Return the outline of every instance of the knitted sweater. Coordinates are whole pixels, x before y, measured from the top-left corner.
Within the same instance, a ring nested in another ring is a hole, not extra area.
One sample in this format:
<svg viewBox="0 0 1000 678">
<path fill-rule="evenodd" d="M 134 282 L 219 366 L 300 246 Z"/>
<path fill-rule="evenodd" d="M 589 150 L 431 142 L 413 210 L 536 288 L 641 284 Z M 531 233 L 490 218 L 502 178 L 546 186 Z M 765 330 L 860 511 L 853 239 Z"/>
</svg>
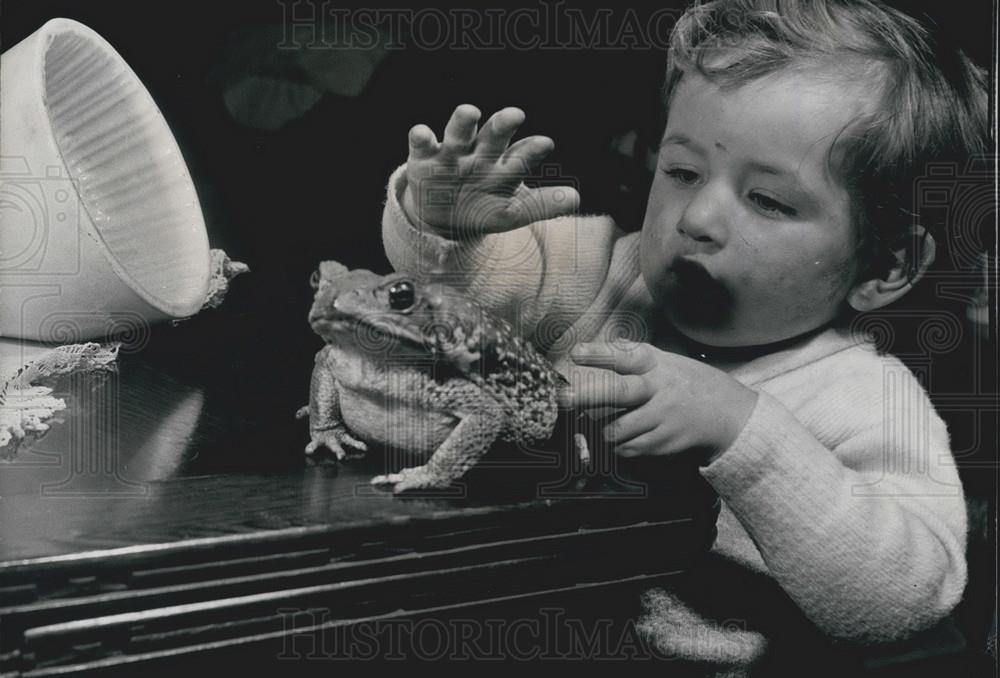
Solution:
<svg viewBox="0 0 1000 678">
<path fill-rule="evenodd" d="M 832 327 L 792 345 L 742 364 L 717 365 L 759 395 L 755 409 L 734 443 L 700 472 L 723 499 L 711 569 L 722 578 L 704 587 L 726 592 L 694 603 L 663 589 L 648 592 L 639 629 L 663 652 L 721 668 L 749 667 L 763 655 L 769 639 L 788 633 L 799 612 L 828 639 L 872 643 L 902 638 L 943 618 L 959 600 L 966 582 L 964 501 L 945 426 L 912 373 L 896 358 L 878 354 L 865 339 Z M 504 315 L 566 371 L 573 368 L 565 356 L 574 343 L 608 338 L 625 327 L 655 345 L 657 337 L 650 330 L 658 314 L 638 270 L 638 234 L 626 234 L 607 216 L 567 216 L 540 222 L 502 234 L 446 239 L 410 224 L 398 203 L 406 180 L 403 166 L 391 176 L 383 221 L 383 239 L 387 255 L 396 270 L 436 270 L 495 312 Z M 780 596 L 795 613 L 781 616 Z"/>
</svg>

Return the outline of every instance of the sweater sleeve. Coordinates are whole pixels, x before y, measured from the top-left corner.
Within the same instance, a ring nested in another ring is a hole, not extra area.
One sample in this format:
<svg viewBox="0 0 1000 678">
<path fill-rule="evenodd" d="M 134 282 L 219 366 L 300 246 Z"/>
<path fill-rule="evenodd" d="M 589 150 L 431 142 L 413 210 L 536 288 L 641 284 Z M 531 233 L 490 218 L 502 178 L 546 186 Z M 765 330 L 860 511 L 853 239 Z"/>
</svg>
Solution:
<svg viewBox="0 0 1000 678">
<path fill-rule="evenodd" d="M 589 307 L 607 280 L 617 243 L 626 235 L 609 217 L 570 215 L 542 221 L 503 233 L 448 239 L 412 223 L 402 209 L 400 200 L 406 185 L 405 163 L 390 178 L 383 218 L 383 243 L 388 259 L 396 270 L 432 273 L 480 301 L 483 306 L 514 324 L 521 335 L 531 339 L 544 351 L 553 338 L 546 332 L 535 332 L 548 316 L 557 310 L 563 323 L 572 322 Z"/>
<path fill-rule="evenodd" d="M 752 538 L 771 574 L 814 623 L 832 637 L 863 642 L 879 642 L 902 638 L 943 618 L 959 600 L 966 582 L 965 543 L 966 515 L 961 486 L 950 450 L 946 429 L 917 380 L 900 364 L 888 388 L 866 398 L 850 392 L 826 408 L 826 419 L 837 416 L 860 423 L 830 449 L 774 396 L 762 391 L 753 414 L 732 446 L 702 471 Z"/>
</svg>

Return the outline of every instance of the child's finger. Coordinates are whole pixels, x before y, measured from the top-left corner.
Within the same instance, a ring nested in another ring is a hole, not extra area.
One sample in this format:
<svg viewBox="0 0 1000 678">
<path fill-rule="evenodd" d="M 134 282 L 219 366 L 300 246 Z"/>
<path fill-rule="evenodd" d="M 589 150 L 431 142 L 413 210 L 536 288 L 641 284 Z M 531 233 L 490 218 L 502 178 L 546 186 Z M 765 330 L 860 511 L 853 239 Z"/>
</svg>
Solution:
<svg viewBox="0 0 1000 678">
<path fill-rule="evenodd" d="M 621 444 L 633 441 L 655 430 L 658 422 L 647 414 L 642 406 L 623 413 L 605 426 L 602 431 L 605 440 Z"/>
<path fill-rule="evenodd" d="M 618 340 L 609 343 L 589 344 L 579 344 L 573 348 L 570 355 L 574 362 L 581 365 L 596 364 L 609 366 L 620 375 L 641 375 L 655 368 L 657 363 L 654 351 L 648 344 L 624 340 Z"/>
<path fill-rule="evenodd" d="M 477 123 L 481 115 L 479 109 L 469 104 L 462 104 L 456 108 L 447 124 L 444 133 L 443 144 L 447 150 L 454 152 L 462 152 L 468 149 L 476 137 Z"/>
<path fill-rule="evenodd" d="M 523 176 L 530 174 L 537 165 L 547 156 L 551 153 L 554 147 L 554 142 L 549 137 L 538 135 L 519 140 L 509 147 L 499 160 L 505 171 L 519 173 Z"/>
<path fill-rule="evenodd" d="M 605 372 L 601 378 L 585 379 L 574 385 L 569 405 L 578 408 L 605 407 L 618 408 L 625 408 L 636 407 L 648 402 L 652 395 L 651 387 L 640 377 L 636 375 L 619 375 L 612 372 Z"/>
<path fill-rule="evenodd" d="M 408 135 L 409 149 L 410 158 L 415 159 L 421 159 L 432 157 L 439 150 L 439 145 L 433 131 L 427 125 L 419 124 L 411 128 Z"/>
<path fill-rule="evenodd" d="M 521 109 L 514 107 L 507 107 L 493 114 L 482 127 L 476 140 L 476 147 L 477 153 L 488 156 L 499 157 L 503 154 L 516 130 L 524 122 L 525 114 Z"/>
<path fill-rule="evenodd" d="M 662 442 L 658 444 L 655 434 L 649 432 L 638 436 L 624 440 L 615 444 L 614 451 L 617 455 L 624 457 L 634 457 L 642 455 L 657 454 L 663 454 L 667 452 L 663 448 Z"/>
</svg>

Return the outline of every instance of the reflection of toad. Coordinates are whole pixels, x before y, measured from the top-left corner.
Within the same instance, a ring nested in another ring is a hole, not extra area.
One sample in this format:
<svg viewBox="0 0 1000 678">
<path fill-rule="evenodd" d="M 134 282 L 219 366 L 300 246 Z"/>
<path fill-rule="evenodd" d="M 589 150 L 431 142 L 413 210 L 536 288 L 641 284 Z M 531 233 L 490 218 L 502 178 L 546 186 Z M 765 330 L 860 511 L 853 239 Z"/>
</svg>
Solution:
<svg viewBox="0 0 1000 678">
<path fill-rule="evenodd" d="M 309 318 L 312 329 L 328 343 L 317 355 L 311 383 L 310 405 L 299 412 L 309 416 L 311 436 L 307 454 L 325 445 L 340 458 L 347 456 L 344 447 L 365 451 L 365 440 L 421 454 L 426 464 L 372 479 L 375 484 L 392 484 L 394 491 L 446 487 L 476 463 L 497 439 L 527 443 L 549 438 L 557 420 L 557 388 L 568 382 L 503 320 L 490 316 L 468 298 L 441 284 L 424 283 L 409 274 L 397 273 L 382 277 L 365 270 L 350 271 L 338 262 L 322 262 L 316 284 L 316 294 Z"/>
</svg>

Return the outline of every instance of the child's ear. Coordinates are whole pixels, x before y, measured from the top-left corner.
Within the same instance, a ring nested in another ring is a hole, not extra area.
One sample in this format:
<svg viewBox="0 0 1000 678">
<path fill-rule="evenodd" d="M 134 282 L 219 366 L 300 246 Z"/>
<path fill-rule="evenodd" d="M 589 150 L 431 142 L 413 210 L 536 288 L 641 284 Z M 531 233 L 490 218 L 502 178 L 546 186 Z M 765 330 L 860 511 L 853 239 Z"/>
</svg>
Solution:
<svg viewBox="0 0 1000 678">
<path fill-rule="evenodd" d="M 905 295 L 927 270 L 934 261 L 936 248 L 934 239 L 923 227 L 917 226 L 914 230 L 913 237 L 924 240 L 920 249 L 921 259 L 914 276 L 908 277 L 905 263 L 905 256 L 902 250 L 895 251 L 896 264 L 880 278 L 869 279 L 856 285 L 848 295 L 847 302 L 855 311 L 869 311 L 884 307 Z"/>
</svg>

